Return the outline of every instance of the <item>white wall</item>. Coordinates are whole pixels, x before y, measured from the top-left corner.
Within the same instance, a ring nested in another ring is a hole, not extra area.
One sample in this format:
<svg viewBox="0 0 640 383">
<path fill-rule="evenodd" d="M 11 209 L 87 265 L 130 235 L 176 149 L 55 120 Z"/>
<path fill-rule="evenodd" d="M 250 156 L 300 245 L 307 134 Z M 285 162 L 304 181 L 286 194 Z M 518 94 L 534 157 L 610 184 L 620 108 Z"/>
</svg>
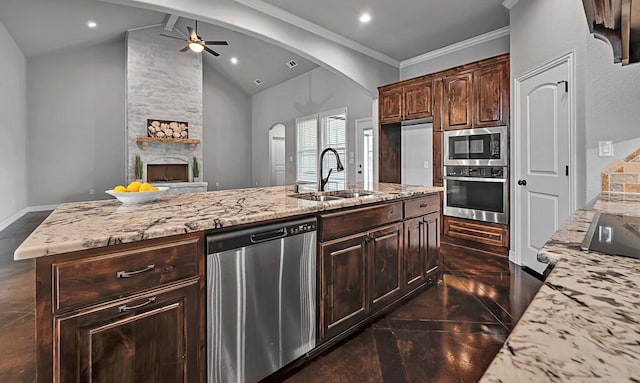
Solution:
<svg viewBox="0 0 640 383">
<path fill-rule="evenodd" d="M 281 123 L 286 126 L 286 153 L 287 159 L 286 182 L 290 183 L 295 181 L 295 118 L 347 106 L 348 119 L 347 124 L 347 152 L 355 152 L 355 120 L 370 117 L 372 112 L 372 98 L 359 87 L 321 67 L 313 70 L 252 96 L 252 151 L 253 155 L 252 166 L 253 185 L 265 186 L 269 184 L 268 131 L 274 124 Z M 355 164 L 348 164 L 348 158 L 342 160 L 347 168 L 349 182 L 355 181 Z M 290 157 L 294 158 L 294 162 L 290 162 Z"/>
<path fill-rule="evenodd" d="M 0 190 L 0 226 L 6 220 L 27 206 L 26 127 L 26 60 L 24 55 L 4 26 L 0 22 L 0 117 L 3 121 L 1 129 L 2 135 L 0 142 L 0 179 L 2 183 Z"/>
<path fill-rule="evenodd" d="M 209 182 L 208 190 L 228 189 L 250 187 L 252 164 L 251 144 L 252 136 L 251 111 L 252 107 L 251 96 L 245 93 L 237 86 L 224 77 L 205 61 L 203 79 L 204 128 L 203 135 L 204 167 L 203 180 Z"/>
<path fill-rule="evenodd" d="M 496 56 L 510 51 L 510 43 L 509 34 L 498 38 L 475 45 L 424 61 L 408 66 L 400 68 L 400 79 L 403 80 L 452 68 L 458 66 Z"/>
<path fill-rule="evenodd" d="M 27 67 L 28 155 L 29 205 L 33 206 L 94 199 L 106 199 L 104 191 L 119 183 L 125 182 L 125 54 L 124 41 L 118 41 L 28 59 Z M 95 189 L 95 196 L 88 195 L 91 188 Z"/>
<path fill-rule="evenodd" d="M 619 64 L 614 64 L 611 48 L 605 43 L 592 37 L 588 37 L 586 46 L 587 50 L 586 105 L 586 134 L 587 204 L 591 205 L 598 196 L 601 190 L 601 172 L 616 159 L 621 159 L 629 155 L 640 147 L 640 64 L 634 64 L 623 67 Z M 598 142 L 602 141 L 614 141 L 614 151 L 615 157 L 598 157 Z"/>
<path fill-rule="evenodd" d="M 420 124 L 422 125 L 406 126 L 402 127 L 401 136 L 401 150 L 402 156 L 401 160 L 402 174 L 402 183 L 407 184 L 433 186 L 432 169 L 432 157 L 433 150 L 432 146 L 433 138 L 433 131 L 432 124 Z"/>
</svg>

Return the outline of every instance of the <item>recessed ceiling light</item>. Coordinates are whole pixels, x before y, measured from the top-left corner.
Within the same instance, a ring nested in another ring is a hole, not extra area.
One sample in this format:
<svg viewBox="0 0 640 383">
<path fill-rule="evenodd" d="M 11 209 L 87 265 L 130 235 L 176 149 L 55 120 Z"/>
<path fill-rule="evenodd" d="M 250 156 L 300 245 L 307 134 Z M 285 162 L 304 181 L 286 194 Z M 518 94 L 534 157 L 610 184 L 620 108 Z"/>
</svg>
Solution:
<svg viewBox="0 0 640 383">
<path fill-rule="evenodd" d="M 371 17 L 370 14 L 366 13 L 364 13 L 359 17 L 359 21 L 362 23 L 367 23 L 371 21 Z"/>
<path fill-rule="evenodd" d="M 93 21 L 89 21 L 87 24 L 88 27 L 91 28 L 95 28 L 97 27 L 97 23 Z"/>
<path fill-rule="evenodd" d="M 231 57 L 230 60 L 231 63 L 235 65 L 236 64 L 238 63 L 238 59 L 235 57 Z"/>
</svg>

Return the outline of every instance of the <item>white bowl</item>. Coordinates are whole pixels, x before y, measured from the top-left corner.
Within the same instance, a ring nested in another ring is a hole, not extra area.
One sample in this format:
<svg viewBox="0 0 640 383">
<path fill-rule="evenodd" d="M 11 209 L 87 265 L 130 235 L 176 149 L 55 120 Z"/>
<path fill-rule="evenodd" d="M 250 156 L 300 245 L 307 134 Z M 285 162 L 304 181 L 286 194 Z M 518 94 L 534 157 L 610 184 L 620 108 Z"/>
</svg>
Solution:
<svg viewBox="0 0 640 383">
<path fill-rule="evenodd" d="M 158 187 L 158 191 L 136 192 L 115 192 L 112 190 L 107 190 L 104 192 L 114 197 L 124 204 L 136 204 L 149 202 L 154 201 L 161 195 L 166 192 L 170 188 L 166 187 Z"/>
</svg>

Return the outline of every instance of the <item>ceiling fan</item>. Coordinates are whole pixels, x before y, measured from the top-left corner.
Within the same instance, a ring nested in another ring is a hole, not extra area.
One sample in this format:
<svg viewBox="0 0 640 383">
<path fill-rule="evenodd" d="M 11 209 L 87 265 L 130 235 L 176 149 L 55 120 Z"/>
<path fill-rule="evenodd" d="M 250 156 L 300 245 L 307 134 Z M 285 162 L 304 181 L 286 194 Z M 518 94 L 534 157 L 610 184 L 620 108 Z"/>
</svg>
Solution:
<svg viewBox="0 0 640 383">
<path fill-rule="evenodd" d="M 197 19 L 195 22 L 195 29 L 187 26 L 188 33 L 189 31 L 189 36 L 184 35 L 181 31 L 176 28 L 173 29 L 184 37 L 181 38 L 165 34 L 160 34 L 162 36 L 183 41 L 186 41 L 186 46 L 179 52 L 185 52 L 188 50 L 198 53 L 202 52 L 203 50 L 215 56 L 219 56 L 219 53 L 209 48 L 207 45 L 215 45 L 224 46 L 229 45 L 227 41 L 205 41 L 197 34 L 198 25 Z"/>
</svg>

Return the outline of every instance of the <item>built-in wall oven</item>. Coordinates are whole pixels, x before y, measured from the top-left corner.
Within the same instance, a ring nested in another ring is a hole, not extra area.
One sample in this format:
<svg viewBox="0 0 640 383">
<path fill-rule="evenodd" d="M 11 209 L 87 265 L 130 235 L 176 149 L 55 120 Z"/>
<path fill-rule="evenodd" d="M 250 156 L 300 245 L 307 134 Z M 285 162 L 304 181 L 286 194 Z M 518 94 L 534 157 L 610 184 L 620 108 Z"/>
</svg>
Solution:
<svg viewBox="0 0 640 383">
<path fill-rule="evenodd" d="M 507 126 L 500 126 L 496 127 L 445 131 L 444 150 L 444 166 L 481 166 L 506 167 L 508 162 L 507 155 Z"/>
<path fill-rule="evenodd" d="M 465 166 L 446 166 L 444 181 L 445 192 L 444 197 L 444 215 L 500 224 L 507 224 L 508 210 L 508 186 L 505 167 Z"/>
</svg>

